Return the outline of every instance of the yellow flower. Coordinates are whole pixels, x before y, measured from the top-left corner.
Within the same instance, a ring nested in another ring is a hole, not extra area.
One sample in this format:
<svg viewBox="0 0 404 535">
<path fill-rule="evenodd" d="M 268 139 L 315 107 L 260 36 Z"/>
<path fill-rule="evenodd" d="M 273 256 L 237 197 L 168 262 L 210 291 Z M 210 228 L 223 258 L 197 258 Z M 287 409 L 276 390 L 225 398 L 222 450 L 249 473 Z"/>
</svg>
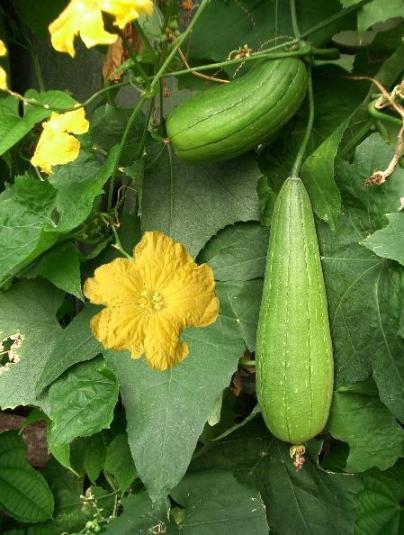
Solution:
<svg viewBox="0 0 404 535">
<path fill-rule="evenodd" d="M 99 0 L 100 9 L 105 12 L 115 16 L 114 26 L 115 25 L 122 29 L 130 22 L 138 18 L 143 13 L 150 15 L 153 10 L 153 4 L 152 0 Z"/>
<path fill-rule="evenodd" d="M 71 57 L 75 57 L 74 40 L 76 35 L 80 35 L 87 48 L 89 48 L 99 44 L 103 45 L 111 44 L 116 41 L 118 35 L 114 33 L 110 33 L 105 30 L 102 11 L 113 15 L 115 18 L 114 24 L 120 28 L 122 28 L 129 22 L 136 19 L 140 14 L 144 13 L 151 14 L 153 7 L 152 0 L 71 0 L 65 9 L 56 20 L 49 25 L 52 45 L 58 52 L 67 52 Z"/>
<path fill-rule="evenodd" d="M 181 331 L 188 326 L 203 327 L 213 323 L 217 318 L 219 303 L 214 290 L 215 285 L 212 269 L 206 264 L 197 266 L 183 246 L 158 231 L 145 233 L 142 239 L 134 249 L 134 260 L 119 258 L 96 269 L 94 276 L 86 281 L 83 290 L 85 295 L 91 302 L 107 306 L 102 311 L 92 318 L 91 325 L 94 335 L 107 349 L 129 350 L 133 358 L 138 358 L 144 353 L 146 360 L 151 367 L 161 371 L 169 368 L 183 360 L 188 355 L 188 345 L 179 339 Z"/>
<path fill-rule="evenodd" d="M 7 90 L 7 74 L 5 70 L 1 67 L 0 68 L 0 90 Z M 0 41 L 0 57 L 4 56 L 7 54 L 7 50 L 5 45 L 3 41 L 1 39 Z"/>
<path fill-rule="evenodd" d="M 83 134 L 87 132 L 89 128 L 89 123 L 85 117 L 85 113 L 83 107 L 76 110 L 62 114 L 53 112 L 49 120 L 42 123 L 43 129 L 33 156 L 31 160 L 32 165 L 40 168 L 44 173 L 51 174 L 53 165 L 61 165 L 75 160 L 79 154 L 80 148 L 80 141 L 68 133 Z"/>
</svg>

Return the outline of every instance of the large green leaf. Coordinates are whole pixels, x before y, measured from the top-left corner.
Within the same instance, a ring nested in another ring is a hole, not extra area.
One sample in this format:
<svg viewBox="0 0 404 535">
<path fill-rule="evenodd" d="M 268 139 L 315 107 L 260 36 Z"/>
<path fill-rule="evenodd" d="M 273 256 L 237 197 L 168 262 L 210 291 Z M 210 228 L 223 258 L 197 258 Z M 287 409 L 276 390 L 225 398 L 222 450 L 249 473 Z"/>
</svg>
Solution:
<svg viewBox="0 0 404 535">
<path fill-rule="evenodd" d="M 0 405 L 3 409 L 8 408 L 13 408 L 19 405 L 37 405 L 35 390 L 35 385 L 47 362 L 47 356 L 52 350 L 62 330 L 56 319 L 56 313 L 62 302 L 63 294 L 43 281 L 23 281 L 14 285 L 10 290 L 0 293 L 0 339 L 6 340 L 12 336 L 18 336 L 14 350 L 9 355 L 9 362 L 0 368 Z"/>
<path fill-rule="evenodd" d="M 257 220 L 259 217 L 256 187 L 260 172 L 252 158 L 245 157 L 218 165 L 202 166 L 193 166 L 182 161 L 172 155 L 168 146 L 162 149 L 160 145 L 155 145 L 153 154 L 162 153 L 145 171 L 142 210 L 142 225 L 145 230 L 159 230 L 184 244 L 194 257 L 209 239 L 225 226 L 240 221 Z"/>
<path fill-rule="evenodd" d="M 350 448 L 345 470 L 355 472 L 361 472 L 373 467 L 385 470 L 394 464 L 400 456 L 404 456 L 404 431 L 384 405 L 379 400 L 377 390 L 372 382 L 358 383 L 349 387 L 341 387 L 334 394 L 329 421 L 326 427 L 334 437 L 349 444 Z"/>
<path fill-rule="evenodd" d="M 266 506 L 268 521 L 271 531 L 284 535 L 302 534 L 307 535 L 348 535 L 354 533 L 355 509 L 355 495 L 363 488 L 358 476 L 327 473 L 320 469 L 316 460 L 318 447 L 316 443 L 309 443 L 304 466 L 300 471 L 295 471 L 289 452 L 290 446 L 277 440 L 270 435 L 259 416 L 253 421 L 213 444 L 191 464 L 191 470 L 196 471 L 218 468 L 232 470 L 238 479 L 258 488 Z M 309 452 L 314 449 L 312 460 Z"/>
<path fill-rule="evenodd" d="M 220 281 L 249 280 L 262 276 L 265 266 L 265 262 L 268 246 L 269 233 L 267 229 L 254 222 L 236 223 L 235 225 L 227 227 L 217 234 L 206 246 L 201 253 L 198 259 L 203 262 L 207 262 L 213 268 L 215 279 Z"/>
<path fill-rule="evenodd" d="M 43 521 L 51 518 L 54 507 L 54 498 L 44 477 L 32 468 L 25 458 L 26 448 L 23 440 L 16 431 L 0 433 L 0 507 L 13 517 L 20 521 L 34 523 Z"/>
<path fill-rule="evenodd" d="M 362 181 L 377 168 L 383 168 L 391 157 L 391 147 L 385 144 L 379 135 L 374 134 L 358 146 L 353 163 L 340 162 L 337 172 L 337 182 L 341 190 L 345 211 L 339 218 L 334 232 L 321 223 L 318 227 L 331 321 L 336 369 L 336 387 L 367 379 L 372 373 L 382 401 L 399 419 L 404 420 L 404 408 L 402 401 L 404 386 L 403 340 L 398 336 L 404 285 L 404 273 L 401 267 L 387 260 L 382 260 L 358 244 L 367 234 L 376 230 L 384 224 L 384 214 L 398 209 L 398 199 L 404 194 L 404 170 L 399 169 L 382 188 L 365 188 Z"/>
<path fill-rule="evenodd" d="M 366 238 L 361 243 L 380 257 L 392 259 L 398 261 L 404 266 L 404 213 L 398 213 L 386 214 L 389 222 L 387 226 L 377 231 Z"/>
<path fill-rule="evenodd" d="M 232 329 L 237 330 L 250 351 L 254 351 L 255 347 L 256 332 L 263 285 L 262 279 L 247 281 L 238 281 L 222 283 L 217 285 L 218 294 L 221 302 L 222 310 L 221 315 L 231 321 Z M 224 337 L 227 334 L 223 332 Z"/>
<path fill-rule="evenodd" d="M 390 0 L 387 4 L 381 0 L 372 0 L 361 7 L 358 13 L 358 31 L 364 31 L 374 24 L 398 17 L 404 17 L 404 6 L 402 0 Z M 347 7 L 358 4 L 360 0 L 340 0 L 340 3 L 345 7 Z"/>
<path fill-rule="evenodd" d="M 118 398 L 119 388 L 115 375 L 106 366 L 102 359 L 95 359 L 87 363 L 80 364 L 70 370 L 56 382 L 51 385 L 48 396 L 50 408 L 49 413 L 52 423 L 48 440 L 50 447 L 71 443 L 76 437 L 90 436 L 109 426 L 112 420 L 115 406 Z"/>
<path fill-rule="evenodd" d="M 130 535 L 134 533 L 145 535 L 149 533 L 153 526 L 159 526 L 169 535 L 227 535 L 231 533 L 235 535 L 246 535 L 244 534 L 265 535 L 269 532 L 265 516 L 265 507 L 258 492 L 243 486 L 235 480 L 231 473 L 224 471 L 207 471 L 187 475 L 173 492 L 172 496 L 181 508 L 172 509 L 171 519 L 167 519 L 166 515 L 153 511 L 152 504 L 146 495 L 139 495 L 131 496 L 123 502 L 124 511 L 118 519 L 111 522 L 105 532 L 109 535 Z"/>
<path fill-rule="evenodd" d="M 139 474 L 153 500 L 164 497 L 176 486 L 183 476 L 187 468 L 199 437 L 218 396 L 228 384 L 245 347 L 232 321 L 225 316 L 220 316 L 213 326 L 202 329 L 188 329 L 182 337 L 188 343 L 190 353 L 184 361 L 172 369 L 162 372 L 151 369 L 143 360 L 132 360 L 127 353 L 107 352 L 108 365 L 113 368 L 120 382 L 122 399 L 125 407 L 128 424 L 129 443 L 134 461 Z"/>
<path fill-rule="evenodd" d="M 192 33 L 190 40 L 190 56 L 195 59 L 224 61 L 232 50 L 236 50 L 246 44 L 253 49 L 268 48 L 272 44 L 276 44 L 276 37 L 283 36 L 289 36 L 292 40 L 294 34 L 292 24 L 289 4 L 285 2 L 280 3 L 274 0 L 217 0 L 209 4 Z M 297 12 L 300 28 L 302 32 L 310 29 L 322 21 L 336 14 L 341 8 L 337 0 L 331 0 L 320 4 L 314 0 L 308 0 L 298 3 Z M 341 28 L 349 29 L 349 17 L 329 23 L 326 27 L 310 36 L 310 40 L 317 45 L 324 43 Z"/>
<path fill-rule="evenodd" d="M 102 352 L 102 346 L 95 338 L 92 333 L 90 326 L 90 319 L 96 312 L 95 307 L 90 306 L 86 306 L 60 334 L 56 340 L 52 350 L 48 355 L 46 364 L 40 376 L 36 386 L 38 394 L 64 373 L 68 369 L 77 363 L 93 359 L 98 354 Z"/>
<path fill-rule="evenodd" d="M 364 475 L 363 480 L 364 484 L 364 488 L 358 495 L 357 519 L 356 522 L 355 535 L 402 535 L 404 526 L 404 514 L 402 505 L 404 497 L 404 464 L 401 460 L 397 465 L 385 472 L 374 470 Z"/>
</svg>

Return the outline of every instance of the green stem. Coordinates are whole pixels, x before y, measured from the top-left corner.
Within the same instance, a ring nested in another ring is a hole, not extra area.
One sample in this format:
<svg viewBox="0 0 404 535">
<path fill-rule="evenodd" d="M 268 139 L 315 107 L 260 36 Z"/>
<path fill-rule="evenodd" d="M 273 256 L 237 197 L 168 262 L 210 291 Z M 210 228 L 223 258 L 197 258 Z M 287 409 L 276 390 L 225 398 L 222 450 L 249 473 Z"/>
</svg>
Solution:
<svg viewBox="0 0 404 535">
<path fill-rule="evenodd" d="M 296 57 L 308 55 L 311 50 L 311 45 L 304 45 L 300 50 L 288 51 L 276 53 L 267 53 L 264 51 L 255 53 L 250 56 L 244 58 L 231 60 L 205 65 L 193 67 L 177 71 L 172 71 L 165 74 L 166 77 L 171 76 L 177 76 L 189 73 L 195 71 L 202 72 L 200 71 L 214 70 L 226 66 L 265 59 L 279 59 L 289 57 Z M 296 41 L 292 42 L 296 44 Z"/>
<path fill-rule="evenodd" d="M 361 1 L 344 9 L 315 25 L 302 33 L 300 37 L 303 39 L 324 28 L 332 24 L 341 18 L 345 17 L 345 16 L 354 11 L 356 11 L 363 6 L 369 3 L 374 0 L 361 0 Z"/>
<path fill-rule="evenodd" d="M 145 127 L 142 134 L 142 137 L 139 144 L 139 148 L 135 160 L 139 159 L 142 157 L 144 148 L 146 143 L 147 134 L 150 120 L 153 108 L 155 103 L 155 99 L 153 98 L 150 103 L 146 118 Z"/>
<path fill-rule="evenodd" d="M 111 225 L 115 240 L 115 244 L 112 244 L 112 248 L 113 247 L 123 254 L 124 256 L 130 260 L 133 260 L 133 257 L 128 254 L 124 249 L 122 245 L 117 231 L 113 224 Z"/>
<path fill-rule="evenodd" d="M 379 120 L 391 123 L 399 127 L 402 126 L 402 120 L 396 117 L 389 115 L 378 110 L 375 106 L 376 103 L 378 99 L 375 100 L 369 103 L 368 108 L 369 114 L 376 119 Z"/>
<path fill-rule="evenodd" d="M 308 89 L 308 94 L 309 112 L 307 124 L 305 133 L 295 160 L 293 166 L 290 177 L 294 178 L 299 177 L 301 166 L 305 155 L 312 130 L 314 121 L 314 102 L 311 67 L 309 68 Z"/>
<path fill-rule="evenodd" d="M 151 84 L 151 90 L 154 90 L 160 79 L 164 74 L 174 57 L 184 41 L 190 33 L 203 12 L 206 7 L 211 0 L 202 0 L 202 1 L 197 11 L 192 20 L 185 31 L 179 36 L 170 52 L 158 71 L 155 76 Z"/>
<path fill-rule="evenodd" d="M 242 357 L 239 361 L 239 365 L 245 366 L 248 367 L 254 367 L 256 366 L 256 362 L 255 360 L 251 360 L 243 358 Z"/>
<path fill-rule="evenodd" d="M 38 55 L 33 51 L 32 47 L 29 47 L 29 49 L 32 61 L 34 72 L 35 77 L 38 87 L 39 91 L 44 92 L 46 89 L 39 60 Z"/>
<path fill-rule="evenodd" d="M 296 7 L 296 0 L 290 0 L 290 5 L 291 19 L 293 31 L 294 35 L 297 40 L 299 40 L 301 35 L 300 30 L 298 25 Z"/>
<path fill-rule="evenodd" d="M 134 23 L 135 28 L 141 37 L 145 47 L 151 53 L 154 60 L 157 58 L 157 54 L 150 42 L 143 29 L 139 23 L 138 20 L 135 20 Z"/>
</svg>

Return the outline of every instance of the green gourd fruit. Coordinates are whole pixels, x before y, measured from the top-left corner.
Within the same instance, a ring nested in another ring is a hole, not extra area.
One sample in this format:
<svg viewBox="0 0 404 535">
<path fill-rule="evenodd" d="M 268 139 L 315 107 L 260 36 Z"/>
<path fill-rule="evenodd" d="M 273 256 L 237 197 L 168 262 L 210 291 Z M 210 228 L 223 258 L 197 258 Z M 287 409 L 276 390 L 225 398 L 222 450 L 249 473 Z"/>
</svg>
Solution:
<svg viewBox="0 0 404 535">
<path fill-rule="evenodd" d="M 195 95 L 177 107 L 169 114 L 166 126 L 169 139 L 179 157 L 194 163 L 223 161 L 242 154 L 273 138 L 278 131 L 289 121 L 299 108 L 306 94 L 308 74 L 304 61 L 291 57 L 282 59 L 261 62 L 244 75 L 226 84 L 222 84 Z"/>
<path fill-rule="evenodd" d="M 333 357 L 325 287 L 321 264 L 316 230 L 309 196 L 300 178 L 292 177 L 286 180 L 278 194 L 273 213 L 269 251 L 267 257 L 263 294 L 258 325 L 256 351 L 256 365 L 257 395 L 264 419 L 271 433 L 281 440 L 296 445 L 307 441 L 322 431 L 327 421 L 333 392 Z"/>
</svg>

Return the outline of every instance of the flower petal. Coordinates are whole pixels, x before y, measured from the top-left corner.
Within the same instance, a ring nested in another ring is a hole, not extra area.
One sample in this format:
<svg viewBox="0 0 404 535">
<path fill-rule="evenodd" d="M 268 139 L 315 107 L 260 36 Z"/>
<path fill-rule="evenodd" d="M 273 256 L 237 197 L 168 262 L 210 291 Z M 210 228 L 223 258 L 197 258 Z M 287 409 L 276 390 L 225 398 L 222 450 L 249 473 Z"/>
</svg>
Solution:
<svg viewBox="0 0 404 535">
<path fill-rule="evenodd" d="M 5 56 L 7 53 L 7 49 L 3 41 L 0 38 L 0 56 Z"/>
<path fill-rule="evenodd" d="M 182 327 L 180 323 L 175 321 L 173 318 L 163 314 L 157 314 L 150 317 L 146 328 L 146 334 L 144 342 L 146 360 L 152 368 L 163 371 L 182 361 L 189 354 L 188 345 L 180 341 L 179 334 Z"/>
<path fill-rule="evenodd" d="M 132 358 L 139 358 L 144 352 L 143 339 L 144 341 L 144 319 L 138 309 L 135 308 L 129 304 L 118 307 L 107 307 L 100 312 L 91 319 L 91 327 L 95 337 L 108 349 L 123 350 L 130 350 Z"/>
<path fill-rule="evenodd" d="M 122 29 L 130 22 L 134 20 L 144 13 L 150 15 L 153 10 L 153 2 L 150 0 L 99 0 L 99 3 L 101 10 L 115 16 L 115 25 Z"/>
<path fill-rule="evenodd" d="M 52 174 L 52 166 L 65 164 L 75 160 L 78 156 L 80 149 L 80 142 L 74 137 L 69 134 L 63 132 L 55 134 L 50 128 L 45 128 L 41 135 L 31 161 L 32 165 L 38 167 L 44 172 L 48 174 Z"/>
<path fill-rule="evenodd" d="M 144 232 L 142 239 L 135 248 L 133 253 L 136 263 L 146 285 L 150 290 L 159 291 L 168 284 L 170 280 L 174 277 L 176 272 L 183 269 L 189 263 L 193 264 L 192 258 L 187 252 L 184 246 L 165 235 L 157 231 Z"/>
<path fill-rule="evenodd" d="M 8 86 L 7 85 L 7 74 L 5 70 L 1 67 L 0 68 L 0 90 L 7 90 Z"/>
<path fill-rule="evenodd" d="M 113 306 L 125 305 L 128 303 L 135 305 L 136 301 L 144 288 L 143 283 L 135 263 L 129 259 L 121 258 L 117 258 L 111 262 L 101 266 L 96 269 L 93 277 L 86 280 L 83 289 L 83 293 L 92 303 Z"/>
<path fill-rule="evenodd" d="M 74 40 L 76 35 L 80 35 L 87 47 L 91 47 L 100 44 L 111 44 L 117 39 L 117 35 L 106 32 L 104 26 L 102 15 L 97 0 L 71 0 L 63 12 L 49 26 L 49 31 L 51 35 L 51 40 L 53 48 L 60 52 L 67 52 L 71 57 L 75 57 Z"/>
<path fill-rule="evenodd" d="M 192 265 L 188 264 L 183 270 L 178 270 L 167 286 L 164 291 L 164 296 L 171 314 L 175 314 L 184 318 L 184 326 L 204 327 L 216 321 L 219 309 L 219 301 L 215 294 L 215 283 L 212 269 L 206 264 L 199 266 L 192 262 Z"/>
<path fill-rule="evenodd" d="M 79 108 L 75 110 L 61 114 L 53 112 L 49 120 L 46 124 L 57 132 L 63 131 L 73 133 L 79 135 L 88 132 L 89 128 L 89 122 L 85 116 L 85 112 L 83 108 Z"/>
</svg>

